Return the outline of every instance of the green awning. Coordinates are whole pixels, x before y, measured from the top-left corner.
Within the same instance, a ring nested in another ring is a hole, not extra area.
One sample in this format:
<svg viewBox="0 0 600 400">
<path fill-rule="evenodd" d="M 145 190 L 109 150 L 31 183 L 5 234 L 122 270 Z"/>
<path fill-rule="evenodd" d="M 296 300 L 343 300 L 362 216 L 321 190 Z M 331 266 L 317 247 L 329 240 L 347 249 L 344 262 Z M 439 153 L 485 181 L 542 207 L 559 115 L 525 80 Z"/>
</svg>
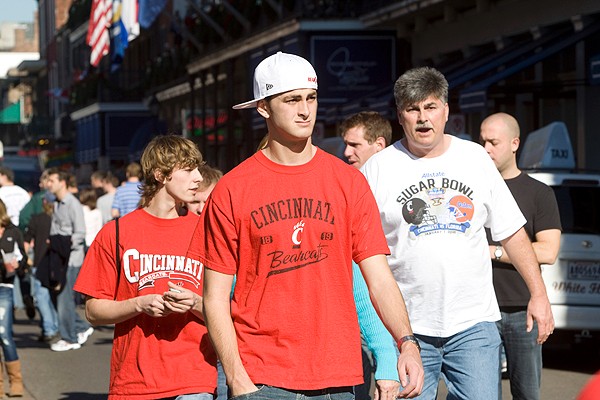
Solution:
<svg viewBox="0 0 600 400">
<path fill-rule="evenodd" d="M 21 113 L 20 111 L 21 107 L 20 102 L 10 105 L 2 110 L 0 110 L 0 124 L 17 124 L 21 122 Z"/>
</svg>

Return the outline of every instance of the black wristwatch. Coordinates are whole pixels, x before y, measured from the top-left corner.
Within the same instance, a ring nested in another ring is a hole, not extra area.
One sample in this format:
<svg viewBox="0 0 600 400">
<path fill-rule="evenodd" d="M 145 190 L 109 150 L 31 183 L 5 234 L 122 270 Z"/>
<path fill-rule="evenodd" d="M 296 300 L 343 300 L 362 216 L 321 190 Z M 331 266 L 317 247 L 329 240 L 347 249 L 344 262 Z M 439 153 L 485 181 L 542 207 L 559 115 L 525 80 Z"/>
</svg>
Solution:
<svg viewBox="0 0 600 400">
<path fill-rule="evenodd" d="M 414 335 L 408 335 L 403 337 L 397 342 L 398 350 L 401 351 L 401 346 L 406 342 L 410 342 L 414 343 L 418 350 L 421 352 L 421 348 L 419 343 L 417 339 Z"/>
</svg>

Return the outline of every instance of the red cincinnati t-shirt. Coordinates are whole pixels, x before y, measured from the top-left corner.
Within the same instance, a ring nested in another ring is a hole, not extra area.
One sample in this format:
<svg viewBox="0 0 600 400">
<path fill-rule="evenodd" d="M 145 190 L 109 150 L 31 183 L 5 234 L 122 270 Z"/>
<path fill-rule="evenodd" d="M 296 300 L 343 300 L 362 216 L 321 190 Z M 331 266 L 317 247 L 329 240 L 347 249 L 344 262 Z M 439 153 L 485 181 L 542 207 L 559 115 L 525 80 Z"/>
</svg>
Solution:
<svg viewBox="0 0 600 400">
<path fill-rule="evenodd" d="M 362 370 L 360 336 L 352 288 L 352 260 L 359 262 L 373 255 L 389 253 L 376 204 L 366 180 L 359 171 L 319 149 L 311 161 L 301 166 L 285 166 L 273 163 L 259 151 L 223 177 L 214 190 L 203 212 L 188 254 L 215 271 L 238 275 L 232 300 L 232 314 L 242 361 L 253 382 L 291 389 L 305 390 L 355 385 L 362 382 Z"/>
<path fill-rule="evenodd" d="M 183 314 L 171 314 L 161 319 L 142 314 L 115 325 L 110 374 L 109 399 L 153 399 L 193 393 L 216 392 L 216 357 L 203 322 L 190 312 Z M 116 300 L 122 300 L 149 294 L 162 294 L 168 290 L 168 280 L 202 295 L 203 265 L 197 261 L 187 258 L 186 254 L 199 217 L 193 213 L 174 219 L 156 218 L 141 208 L 128 214 L 119 220 L 119 240 L 122 263 L 120 280 Z M 98 299 L 114 299 L 116 290 L 115 235 L 115 224 L 112 220 L 104 226 L 89 249 L 75 285 L 74 290 Z"/>
</svg>

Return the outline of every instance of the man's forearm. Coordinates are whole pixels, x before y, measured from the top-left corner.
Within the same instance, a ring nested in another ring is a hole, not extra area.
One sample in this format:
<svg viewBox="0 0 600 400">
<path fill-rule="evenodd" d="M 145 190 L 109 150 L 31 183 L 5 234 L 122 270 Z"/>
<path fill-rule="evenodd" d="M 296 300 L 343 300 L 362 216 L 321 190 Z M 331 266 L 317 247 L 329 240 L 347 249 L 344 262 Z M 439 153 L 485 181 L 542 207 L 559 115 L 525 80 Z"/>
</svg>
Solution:
<svg viewBox="0 0 600 400">
<path fill-rule="evenodd" d="M 230 315 L 230 308 L 229 301 L 225 302 L 221 300 L 217 300 L 205 295 L 204 299 L 204 315 L 209 334 L 217 355 L 220 360 L 227 378 L 227 382 L 235 396 L 246 392 L 246 388 L 252 383 L 242 363 L 239 353 L 235 331 Z"/>
<path fill-rule="evenodd" d="M 560 237 L 561 233 L 559 229 L 549 229 L 536 233 L 535 241 L 531 243 L 535 256 L 536 260 L 538 264 L 553 264 L 556 260 L 560 246 Z M 489 246 L 492 260 L 496 260 L 504 263 L 513 264 L 510 256 L 507 251 L 500 246 L 502 250 L 502 254 L 499 259 L 495 257 L 495 251 L 497 246 L 493 244 Z"/>
<path fill-rule="evenodd" d="M 546 291 L 537 259 L 530 241 L 527 236 L 523 228 L 508 238 L 502 241 L 502 245 L 505 249 L 513 264 L 524 280 L 530 292 L 531 296 L 546 296 Z"/>
<path fill-rule="evenodd" d="M 204 317 L 210 338 L 223 367 L 231 393 L 235 396 L 255 391 L 255 387 L 243 365 L 239 352 L 235 330 L 231 316 L 230 295 L 234 276 L 225 274 L 206 268 L 204 278 L 203 305 Z"/>
<path fill-rule="evenodd" d="M 91 324 L 96 326 L 101 325 L 113 324 L 122 322 L 134 317 L 141 313 L 140 308 L 136 305 L 135 298 L 128 299 L 123 301 L 119 301 L 104 299 L 88 298 L 85 303 L 86 311 L 86 317 Z"/>
<path fill-rule="evenodd" d="M 375 288 L 371 295 L 371 299 L 376 310 L 382 321 L 397 343 L 404 337 L 413 334 L 405 304 L 405 303 L 397 285 L 393 285 L 385 288 Z"/>
<path fill-rule="evenodd" d="M 379 255 L 364 260 L 360 263 L 360 267 L 368 287 L 372 303 L 381 320 L 397 342 L 405 336 L 412 335 L 412 331 L 409 320 L 404 300 L 400 291 L 387 264 L 387 258 L 383 255 Z"/>
<path fill-rule="evenodd" d="M 198 300 L 193 306 L 190 310 L 194 315 L 202 321 L 204 321 L 204 319 L 203 300 L 201 296 L 197 295 L 196 295 Z"/>
<path fill-rule="evenodd" d="M 539 264 L 554 264 L 559 253 L 560 245 L 561 231 L 558 229 L 548 229 L 536 233 L 535 238 L 535 242 L 532 243 L 533 249 L 536 255 L 537 260 Z"/>
<path fill-rule="evenodd" d="M 368 287 L 373 305 L 385 326 L 399 345 L 400 356 L 398 360 L 398 371 L 400 383 L 404 388 L 397 397 L 413 397 L 422 391 L 424 380 L 424 372 L 420 355 L 420 349 L 418 341 L 400 340 L 406 336 L 413 335 L 403 297 L 387 263 L 386 255 L 377 255 L 362 261 L 360 267 Z"/>
</svg>

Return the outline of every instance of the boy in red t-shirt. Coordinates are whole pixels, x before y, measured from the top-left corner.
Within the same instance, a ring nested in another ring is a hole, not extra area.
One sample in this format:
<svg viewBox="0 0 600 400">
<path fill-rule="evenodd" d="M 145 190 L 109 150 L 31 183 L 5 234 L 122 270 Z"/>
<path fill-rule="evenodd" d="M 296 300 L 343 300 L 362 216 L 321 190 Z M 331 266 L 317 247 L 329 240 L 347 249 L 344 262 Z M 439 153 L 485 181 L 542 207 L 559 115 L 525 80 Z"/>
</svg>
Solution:
<svg viewBox="0 0 600 400">
<path fill-rule="evenodd" d="M 386 255 L 389 251 L 381 226 L 378 209 L 368 184 L 360 172 L 314 146 L 311 139 L 317 113 L 317 77 L 312 65 L 302 58 L 291 54 L 278 53 L 263 60 L 254 71 L 254 99 L 233 108 L 256 107 L 269 128 L 266 146 L 221 178 L 210 196 L 191 244 L 189 255 L 205 264 L 204 299 L 206 321 L 210 336 L 223 366 L 232 395 L 248 398 L 280 399 L 301 394 L 315 398 L 354 399 L 352 386 L 362 383 L 361 345 L 352 284 L 352 259 L 358 263 L 367 281 L 375 307 L 400 347 L 398 367 L 403 390 L 390 396 L 413 397 L 422 390 L 423 371 L 416 341 L 413 337 L 403 299 L 387 264 Z M 230 303 L 230 293 L 234 274 L 237 280 Z"/>
<path fill-rule="evenodd" d="M 120 266 L 115 262 L 117 241 L 115 221 L 108 222 L 98 234 L 89 250 L 74 289 L 86 295 L 86 316 L 93 325 L 115 324 L 114 344 L 112 353 L 109 395 L 109 400 L 172 398 L 202 400 L 212 400 L 216 387 L 216 357 L 209 340 L 203 320 L 202 299 L 202 264 L 185 256 L 199 217 L 190 212 L 183 216 L 178 215 L 183 204 L 193 200 L 202 178 L 198 168 L 202 162 L 202 156 L 194 143 L 179 136 L 158 136 L 148 144 L 141 158 L 143 173 L 141 207 L 118 220 L 118 239 Z"/>
</svg>

